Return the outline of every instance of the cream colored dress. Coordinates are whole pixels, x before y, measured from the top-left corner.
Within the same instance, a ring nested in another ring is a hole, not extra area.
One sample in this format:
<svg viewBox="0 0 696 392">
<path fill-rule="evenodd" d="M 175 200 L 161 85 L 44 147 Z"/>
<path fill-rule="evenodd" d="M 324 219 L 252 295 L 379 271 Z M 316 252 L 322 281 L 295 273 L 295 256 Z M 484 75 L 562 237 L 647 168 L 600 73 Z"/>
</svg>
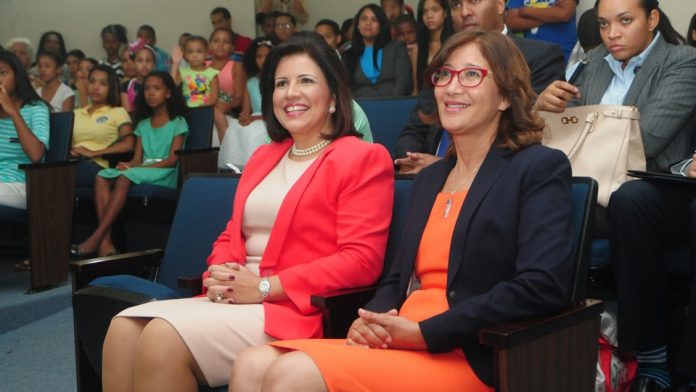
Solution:
<svg viewBox="0 0 696 392">
<path fill-rule="evenodd" d="M 160 318 L 169 322 L 181 336 L 197 362 L 210 386 L 228 385 L 230 371 L 232 364 L 240 352 L 249 347 L 271 342 L 277 340 L 264 333 L 264 313 L 262 304 L 245 305 L 213 303 L 206 297 L 151 302 L 126 309 L 115 317 L 131 317 Z M 247 256 L 246 265 L 256 273 L 281 203 L 290 189 L 313 161 L 297 162 L 290 160 L 287 153 L 277 165 L 251 192 L 244 207 L 242 228 Z"/>
</svg>

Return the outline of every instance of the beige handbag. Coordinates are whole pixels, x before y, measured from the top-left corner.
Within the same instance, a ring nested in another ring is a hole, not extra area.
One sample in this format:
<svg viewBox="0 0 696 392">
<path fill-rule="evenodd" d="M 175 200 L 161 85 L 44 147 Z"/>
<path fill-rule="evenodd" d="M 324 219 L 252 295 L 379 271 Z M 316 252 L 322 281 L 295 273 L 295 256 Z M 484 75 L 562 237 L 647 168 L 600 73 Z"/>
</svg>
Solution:
<svg viewBox="0 0 696 392">
<path fill-rule="evenodd" d="M 636 107 L 615 105 L 592 105 L 566 108 L 563 113 L 538 112 L 547 121 L 542 144 L 563 151 L 570 160 L 574 176 L 586 176 L 594 178 L 599 185 L 597 202 L 605 208 L 608 204 L 610 196 L 623 182 L 635 179 L 626 175 L 627 170 L 645 170 L 646 163 L 639 123 L 640 114 Z"/>
</svg>

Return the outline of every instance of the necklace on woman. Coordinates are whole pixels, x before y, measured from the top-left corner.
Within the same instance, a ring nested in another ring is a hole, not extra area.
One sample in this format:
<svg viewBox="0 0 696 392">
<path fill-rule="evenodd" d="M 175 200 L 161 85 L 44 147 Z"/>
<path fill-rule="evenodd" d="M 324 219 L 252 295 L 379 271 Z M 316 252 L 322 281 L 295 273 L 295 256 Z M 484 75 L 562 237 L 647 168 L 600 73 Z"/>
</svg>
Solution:
<svg viewBox="0 0 696 392">
<path fill-rule="evenodd" d="M 445 219 L 448 217 L 451 207 L 453 203 L 454 194 L 457 190 L 461 188 L 470 180 L 472 181 L 476 174 L 480 166 L 476 168 L 471 172 L 471 180 L 468 175 L 458 184 L 455 182 L 450 191 L 447 199 L 445 208 L 443 216 Z"/>
<path fill-rule="evenodd" d="M 292 154 L 299 157 L 309 156 L 321 150 L 330 144 L 331 141 L 327 140 L 323 140 L 318 143 L 312 146 L 302 149 L 297 148 L 295 144 L 292 145 L 291 150 Z"/>
</svg>

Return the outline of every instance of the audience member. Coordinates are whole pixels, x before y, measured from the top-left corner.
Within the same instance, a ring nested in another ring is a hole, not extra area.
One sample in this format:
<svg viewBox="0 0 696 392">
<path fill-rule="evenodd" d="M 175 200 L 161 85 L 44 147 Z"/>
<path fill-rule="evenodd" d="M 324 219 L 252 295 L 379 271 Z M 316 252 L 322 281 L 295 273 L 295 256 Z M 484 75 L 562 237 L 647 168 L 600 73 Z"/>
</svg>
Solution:
<svg viewBox="0 0 696 392">
<path fill-rule="evenodd" d="M 188 128 L 185 118 L 186 105 L 180 89 L 175 85 L 172 78 L 168 73 L 156 71 L 144 77 L 143 87 L 138 93 L 135 103 L 135 117 L 138 122 L 135 130 L 136 144 L 133 158 L 128 162 L 119 162 L 116 168 L 101 169 L 95 179 L 95 207 L 99 222 L 98 227 L 87 239 L 78 245 L 71 246 L 71 253 L 83 256 L 110 256 L 118 253 L 113 244 L 111 236 L 111 226 L 124 206 L 131 184 L 151 184 L 173 188 L 177 187 L 177 156 L 175 152 L 183 147 Z"/>
<path fill-rule="evenodd" d="M 48 52 L 52 52 L 57 54 L 63 59 L 65 59 L 67 54 L 66 48 L 62 34 L 56 31 L 50 31 L 43 33 L 39 41 L 36 57 L 38 62 L 38 57 L 41 53 Z"/>
<path fill-rule="evenodd" d="M 415 173 L 443 156 L 449 144 L 448 134 L 431 118 L 435 108 L 432 86 L 425 84 L 419 95 L 417 105 L 412 111 L 408 122 L 398 140 L 395 155 L 398 159 L 395 161 L 401 173 Z M 536 93 L 543 91 L 550 83 L 564 77 L 564 63 L 562 50 L 559 46 L 536 40 L 530 40 L 510 35 L 511 40 L 519 47 L 531 71 L 531 84 Z M 509 34 L 504 22 L 505 0 L 449 0 L 455 32 L 476 28 Z"/>
<path fill-rule="evenodd" d="M 67 67 L 69 78 L 65 81 L 68 86 L 75 90 L 76 88 L 75 84 L 78 77 L 77 75 L 79 70 L 79 62 L 86 57 L 83 51 L 75 49 L 70 51 L 66 53 L 65 62 Z"/>
<path fill-rule="evenodd" d="M 686 40 L 689 45 L 696 47 L 696 12 L 692 17 L 690 22 L 688 32 L 687 30 Z"/>
<path fill-rule="evenodd" d="M 208 43 L 203 37 L 197 36 L 192 36 L 186 40 L 184 54 L 184 58 L 189 66 L 184 67 L 173 64 L 171 72 L 176 84 L 181 86 L 184 97 L 189 108 L 193 108 L 205 106 L 210 106 L 215 107 L 218 101 L 219 87 L 218 70 L 211 67 L 206 64 L 206 58 L 208 54 Z M 224 121 L 217 129 L 218 141 L 223 140 L 225 132 L 227 128 L 227 119 L 218 119 Z"/>
<path fill-rule="evenodd" d="M 89 84 L 88 77 L 91 70 L 99 64 L 94 58 L 85 58 L 80 61 L 77 76 L 75 83 L 75 109 L 83 108 L 89 106 L 91 100 L 88 91 Z"/>
<path fill-rule="evenodd" d="M 232 17 L 228 9 L 224 7 L 215 7 L 210 14 L 210 19 L 214 30 L 217 29 L 224 28 L 232 31 L 233 39 L 233 45 L 235 49 L 234 56 L 236 61 L 240 61 L 247 50 L 251 42 L 251 38 L 237 33 L 232 29 Z"/>
<path fill-rule="evenodd" d="M 240 108 L 242 103 L 244 87 L 246 82 L 242 62 L 231 60 L 230 55 L 234 52 L 233 39 L 233 34 L 230 30 L 224 29 L 217 29 L 211 34 L 209 47 L 212 58 L 208 65 L 212 68 L 218 70 L 218 99 L 215 105 L 214 120 L 216 126 L 218 130 L 223 129 L 224 133 L 228 127 L 228 121 L 227 116 L 232 110 L 236 110 Z"/>
<path fill-rule="evenodd" d="M 264 13 L 258 12 L 256 18 L 256 22 L 258 26 L 258 37 L 272 37 L 274 33 L 275 25 L 276 11 L 268 13 Z"/>
<path fill-rule="evenodd" d="M 276 13 L 275 24 L 274 30 L 273 37 L 277 43 L 286 42 L 289 38 L 289 37 L 297 31 L 296 26 L 296 20 L 294 16 L 288 13 L 279 12 Z"/>
<path fill-rule="evenodd" d="M 343 59 L 351 81 L 351 86 L 355 97 L 388 97 L 409 95 L 412 91 L 412 79 L 408 53 L 404 44 L 391 39 L 390 28 L 386 15 L 382 9 L 375 4 L 369 4 L 360 8 L 354 19 L 356 24 L 354 30 L 351 48 L 344 52 Z"/>
<path fill-rule="evenodd" d="M 170 56 L 166 51 L 156 46 L 157 39 L 155 31 L 153 27 L 147 24 L 140 26 L 137 31 L 137 37 L 142 40 L 144 44 L 152 48 L 155 54 L 155 70 L 169 72 L 170 68 Z"/>
<path fill-rule="evenodd" d="M 621 349 L 635 352 L 638 362 L 637 376 L 629 391 L 676 391 L 693 392 L 696 388 L 696 311 L 696 244 L 696 190 L 692 187 L 675 184 L 640 180 L 626 182 L 612 194 L 609 205 L 609 219 L 611 259 L 614 263 L 617 281 L 619 342 Z M 665 261 L 667 249 L 684 245 L 689 247 L 690 272 L 687 317 L 680 326 L 670 323 L 670 302 L 669 263 Z M 690 385 L 679 389 L 669 389 L 673 382 L 668 369 L 667 359 L 669 355 L 678 375 L 692 380 Z M 667 352 L 668 343 L 675 341 L 669 336 L 670 331 L 680 330 L 683 334 L 675 352 Z M 692 162 L 686 174 L 690 177 L 696 177 L 696 165 Z"/>
<path fill-rule="evenodd" d="M 506 25 L 514 32 L 523 32 L 526 38 L 542 40 L 560 45 L 563 49 L 566 61 L 567 61 L 577 41 L 576 20 L 576 10 L 579 0 L 509 0 L 507 4 L 507 10 L 505 18 Z"/>
<path fill-rule="evenodd" d="M 93 187 L 96 174 L 102 169 L 108 167 L 108 162 L 101 157 L 105 154 L 123 153 L 133 151 L 134 143 L 132 136 L 133 129 L 130 117 L 124 108 L 120 106 L 119 91 L 119 79 L 112 67 L 101 63 L 90 70 L 88 78 L 89 105 L 75 110 L 71 155 L 80 160 L 77 171 L 76 182 L 76 187 Z"/>
<path fill-rule="evenodd" d="M 122 59 L 120 49 L 125 46 L 127 47 L 128 41 L 125 27 L 119 24 L 111 24 L 104 27 L 101 32 L 102 46 L 106 53 L 106 57 L 100 61 L 100 64 L 105 64 L 113 68 L 119 78 L 123 77 L 124 73 L 122 67 Z"/>
<path fill-rule="evenodd" d="M 340 53 L 344 53 L 351 46 L 354 27 L 354 18 L 345 19 L 341 25 L 340 33 L 341 31 L 341 40 L 342 44 L 339 49 Z"/>
<path fill-rule="evenodd" d="M 577 28 L 578 34 L 578 41 L 570 56 L 566 70 L 569 71 L 574 68 L 575 64 L 582 60 L 589 51 L 603 44 L 601 36 L 599 32 L 599 23 L 597 17 L 597 13 L 595 8 L 590 8 L 583 13 L 579 19 Z M 566 80 L 570 80 L 570 76 L 567 71 Z"/>
<path fill-rule="evenodd" d="M 232 118 L 224 138 L 221 142 L 218 157 L 218 168 L 229 169 L 231 164 L 241 170 L 245 166 L 255 150 L 260 146 L 267 143 L 268 135 L 262 113 L 262 102 L 259 75 L 265 61 L 273 46 L 270 37 L 256 38 L 245 55 L 243 63 L 245 73 L 247 77 L 246 88 L 244 92 L 241 112 L 238 119 Z"/>
<path fill-rule="evenodd" d="M 25 65 L 12 52 L 1 50 L 0 55 L 0 205 L 21 209 L 26 209 L 26 199 L 25 174 L 23 170 L 19 169 L 18 165 L 40 161 L 49 145 L 49 107 L 36 93 L 30 82 Z M 11 42 L 8 47 L 12 46 Z"/>
<path fill-rule="evenodd" d="M 693 150 L 692 142 L 696 125 L 696 80 L 693 76 L 696 72 L 696 49 L 685 45 L 678 45 L 684 41 L 674 29 L 666 15 L 659 9 L 657 0 L 599 0 L 597 8 L 601 34 L 604 44 L 588 53 L 589 62 L 583 69 L 574 85 L 557 79 L 538 98 L 535 105 L 536 109 L 562 113 L 566 106 L 601 104 L 628 105 L 636 106 L 640 112 L 640 125 L 648 169 L 653 170 L 664 168 L 690 154 Z"/>
<path fill-rule="evenodd" d="M 326 41 L 329 46 L 338 51 L 338 47 L 342 44 L 340 30 L 338 24 L 334 21 L 330 19 L 323 19 L 315 24 L 314 31 L 322 36 Z"/>
<path fill-rule="evenodd" d="M 33 60 L 32 53 L 32 46 L 31 42 L 28 38 L 20 37 L 16 37 L 6 41 L 6 49 L 15 55 L 28 74 L 28 76 L 33 86 L 38 86 L 41 82 L 38 76 L 38 69 L 32 69 Z"/>
<path fill-rule="evenodd" d="M 232 366 L 231 391 L 249 391 L 263 384 L 263 390 L 493 391 L 493 360 L 490 347 L 479 344 L 479 329 L 520 318 L 533 317 L 556 311 L 569 303 L 573 274 L 571 228 L 571 167 L 563 153 L 540 145 L 544 123 L 531 109 L 533 96 L 528 66 L 516 45 L 508 38 L 496 32 L 473 30 L 451 36 L 434 58 L 427 72 L 434 84 L 439 119 L 454 139 L 446 158 L 425 169 L 413 183 L 406 227 L 389 273 L 350 328 L 346 340 L 319 340 L 279 341 L 246 350 Z"/>
<path fill-rule="evenodd" d="M 134 52 L 134 58 L 132 61 L 135 69 L 134 76 L 129 80 L 122 82 L 120 88 L 120 99 L 122 107 L 127 111 L 131 112 L 135 110 L 135 101 L 137 96 L 140 92 L 144 83 L 145 77 L 151 73 L 155 67 L 156 55 L 153 48 L 144 44 L 144 41 L 138 41 L 138 47 L 131 48 Z"/>
<path fill-rule="evenodd" d="M 53 112 L 71 112 L 74 108 L 74 93 L 71 88 L 61 82 L 60 78 L 62 74 L 63 64 L 63 60 L 58 53 L 48 51 L 39 54 L 37 58 L 37 64 L 39 72 L 39 76 L 42 81 L 42 86 L 36 89 L 37 94 L 45 101 L 49 103 Z"/>
<path fill-rule="evenodd" d="M 189 65 L 183 58 L 183 54 L 185 47 L 186 41 L 193 35 L 187 32 L 183 32 L 179 37 L 176 44 L 172 47 L 171 54 L 171 67 L 176 68 L 180 66 L 185 67 Z"/>
<path fill-rule="evenodd" d="M 309 16 L 305 0 L 260 0 L 258 11 L 262 13 L 267 14 L 274 12 L 279 12 L 291 14 L 295 18 L 295 22 L 303 25 L 307 23 Z"/>
<path fill-rule="evenodd" d="M 415 18 L 413 10 L 410 6 L 405 4 L 404 0 L 381 0 L 380 3 L 381 8 L 383 9 L 386 15 L 390 25 L 392 34 L 394 34 L 393 27 L 397 18 L 401 15 L 407 14 Z"/>
<path fill-rule="evenodd" d="M 206 297 L 153 302 L 125 310 L 113 319 L 104 343 L 103 380 L 105 387 L 129 390 L 196 390 L 198 383 L 217 386 L 229 383 L 229 369 L 240 351 L 250 346 L 288 338 L 316 338 L 322 335 L 322 315 L 310 302 L 310 294 L 373 284 L 381 272 L 391 216 L 393 189 L 393 169 L 387 152 L 382 146 L 359 141 L 353 128 L 347 76 L 337 55 L 323 40 L 306 40 L 300 34 L 274 48 L 268 56 L 261 75 L 262 106 L 272 143 L 259 148 L 249 162 L 236 190 L 232 218 L 214 245 L 204 283 Z"/>
<path fill-rule="evenodd" d="M 128 45 L 121 45 L 118 50 L 120 61 L 120 67 L 122 74 L 119 79 L 123 82 L 127 82 L 136 77 L 135 54 L 134 50 Z"/>
<path fill-rule="evenodd" d="M 424 83 L 423 76 L 426 68 L 441 46 L 454 32 L 449 4 L 448 0 L 420 0 L 418 5 L 417 18 L 417 46 L 415 62 L 413 62 L 412 69 L 414 73 L 414 96 L 418 92 Z"/>
</svg>

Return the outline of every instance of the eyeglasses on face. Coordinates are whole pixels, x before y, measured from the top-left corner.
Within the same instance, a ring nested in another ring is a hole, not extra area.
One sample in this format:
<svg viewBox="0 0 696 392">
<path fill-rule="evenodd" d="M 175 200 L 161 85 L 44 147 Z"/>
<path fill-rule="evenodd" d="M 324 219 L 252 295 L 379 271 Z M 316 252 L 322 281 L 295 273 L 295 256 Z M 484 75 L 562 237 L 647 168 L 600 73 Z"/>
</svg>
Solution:
<svg viewBox="0 0 696 392">
<path fill-rule="evenodd" d="M 277 28 L 283 30 L 291 29 L 294 26 L 290 23 L 277 23 L 279 24 L 275 24 L 275 28 Z"/>
<path fill-rule="evenodd" d="M 434 86 L 439 87 L 445 87 L 449 85 L 455 76 L 456 76 L 461 86 L 469 88 L 476 87 L 481 84 L 485 77 L 493 75 L 486 69 L 477 67 L 466 67 L 459 70 L 455 70 L 445 67 L 441 67 L 436 69 L 431 76 L 431 81 Z"/>
</svg>

